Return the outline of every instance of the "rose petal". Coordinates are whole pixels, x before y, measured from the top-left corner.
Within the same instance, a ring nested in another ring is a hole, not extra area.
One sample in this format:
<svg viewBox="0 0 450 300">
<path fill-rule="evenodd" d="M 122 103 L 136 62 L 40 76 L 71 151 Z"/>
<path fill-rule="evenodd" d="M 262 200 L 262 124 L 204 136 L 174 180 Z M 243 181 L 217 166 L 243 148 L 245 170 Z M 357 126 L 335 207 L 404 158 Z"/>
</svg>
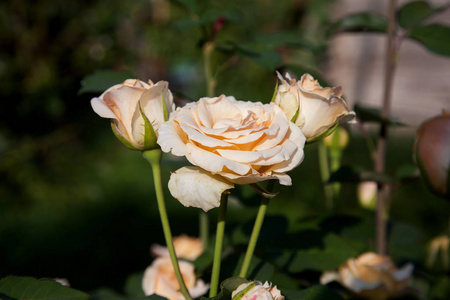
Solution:
<svg viewBox="0 0 450 300">
<path fill-rule="evenodd" d="M 168 183 L 169 189 L 173 197 L 180 201 L 185 207 L 195 207 L 200 208 L 206 211 L 219 206 L 222 193 L 229 189 L 234 188 L 233 184 L 222 177 L 218 175 L 214 175 L 200 168 L 194 167 L 183 167 L 172 174 Z"/>
<path fill-rule="evenodd" d="M 163 123 L 160 127 L 158 131 L 159 133 L 157 141 L 161 148 L 165 152 L 172 152 L 173 155 L 178 156 L 182 156 L 186 155 L 186 145 L 183 139 L 183 133 L 178 131 L 176 123 L 172 119 L 167 122 Z"/>
</svg>

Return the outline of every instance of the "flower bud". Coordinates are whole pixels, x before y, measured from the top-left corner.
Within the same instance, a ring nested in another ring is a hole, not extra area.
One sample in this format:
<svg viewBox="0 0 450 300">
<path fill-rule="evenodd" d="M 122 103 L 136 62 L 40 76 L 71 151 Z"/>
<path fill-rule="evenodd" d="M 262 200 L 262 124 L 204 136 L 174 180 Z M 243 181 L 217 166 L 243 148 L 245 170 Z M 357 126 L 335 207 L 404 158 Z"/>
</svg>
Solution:
<svg viewBox="0 0 450 300">
<path fill-rule="evenodd" d="M 323 88 L 310 74 L 304 74 L 299 81 L 291 78 L 289 74 L 286 75 L 287 82 L 281 74 L 277 73 L 281 83 L 278 87 L 274 101 L 286 114 L 289 120 L 301 128 L 306 138 L 308 143 L 320 140 L 331 134 L 336 128 L 339 122 L 347 122 L 354 121 L 355 117 L 354 112 L 350 112 L 345 101 L 340 97 L 344 94 L 340 86 L 331 88 L 327 87 Z"/>
<path fill-rule="evenodd" d="M 363 182 L 359 184 L 357 190 L 357 194 L 359 202 L 362 207 L 367 209 L 374 210 L 376 206 L 377 192 L 377 183 L 374 181 L 366 181 L 368 182 Z"/>
<path fill-rule="evenodd" d="M 272 286 L 272 284 L 267 282 L 263 283 L 258 281 L 254 281 L 247 283 L 241 284 L 236 290 L 232 292 L 232 300 L 284 300 L 285 298 L 277 288 L 276 286 Z"/>
<path fill-rule="evenodd" d="M 129 79 L 121 84 L 115 85 L 107 90 L 99 97 L 91 99 L 91 105 L 94 111 L 100 116 L 104 118 L 108 118 L 112 120 L 112 128 L 115 135 L 124 145 L 133 150 L 150 150 L 158 147 L 156 141 L 157 139 L 159 126 L 168 119 L 168 115 L 174 108 L 173 97 L 169 89 L 167 82 L 161 81 L 155 84 L 151 80 L 147 83 L 139 80 Z"/>
<path fill-rule="evenodd" d="M 431 191 L 450 200 L 450 179 L 449 175 L 450 169 L 450 113 L 444 111 L 443 115 L 437 116 L 421 124 L 416 133 L 416 139 L 414 147 L 414 156 L 419 167 L 423 179 Z"/>
</svg>

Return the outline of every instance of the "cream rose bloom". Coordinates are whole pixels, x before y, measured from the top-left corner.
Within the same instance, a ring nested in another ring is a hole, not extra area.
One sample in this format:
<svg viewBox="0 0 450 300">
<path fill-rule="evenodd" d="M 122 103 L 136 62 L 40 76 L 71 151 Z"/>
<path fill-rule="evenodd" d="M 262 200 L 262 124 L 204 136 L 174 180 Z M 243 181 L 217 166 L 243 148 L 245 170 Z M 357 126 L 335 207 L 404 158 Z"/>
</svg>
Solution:
<svg viewBox="0 0 450 300">
<path fill-rule="evenodd" d="M 305 138 L 301 130 L 287 119 L 285 114 L 276 104 L 266 104 L 251 102 L 238 101 L 233 97 L 222 96 L 213 98 L 202 98 L 197 102 L 188 104 L 172 113 L 168 122 L 160 125 L 158 142 L 163 152 L 170 152 L 177 156 L 186 156 L 188 161 L 199 168 L 189 167 L 181 169 L 173 173 L 169 182 L 169 188 L 173 196 L 186 206 L 200 207 L 206 211 L 211 208 L 219 206 L 220 194 L 225 190 L 233 187 L 233 183 L 240 184 L 248 184 L 270 179 L 278 179 L 281 185 L 291 185 L 291 179 L 286 173 L 300 164 L 303 159 L 303 149 L 305 142 Z"/>
<path fill-rule="evenodd" d="M 202 254 L 204 250 L 202 241 L 198 238 L 192 237 L 186 235 L 182 235 L 174 238 L 173 237 L 173 241 L 175 252 L 178 258 L 194 261 L 196 259 Z M 156 256 L 160 256 L 169 257 L 169 253 L 168 248 L 157 244 L 151 245 L 151 253 Z"/>
<path fill-rule="evenodd" d="M 180 289 L 173 267 L 172 263 L 169 257 L 160 257 L 155 259 L 151 265 L 145 270 L 142 282 L 142 288 L 146 296 L 156 294 L 167 298 L 170 300 L 183 300 L 185 299 L 179 290 Z M 194 298 L 196 298 L 208 292 L 209 286 L 200 279 L 195 278 L 194 266 L 192 263 L 185 261 L 179 261 L 180 270 L 185 283 L 190 295 Z"/>
<path fill-rule="evenodd" d="M 368 252 L 361 255 L 357 259 L 351 258 L 339 267 L 338 273 L 330 272 L 325 272 L 321 278 L 321 283 L 325 284 L 333 280 L 338 281 L 347 288 L 359 296 L 371 299 L 385 299 L 398 296 L 406 288 L 410 281 L 413 270 L 413 264 L 408 264 L 399 269 L 397 268 L 389 257 L 376 254 L 377 253 Z"/>
<path fill-rule="evenodd" d="M 157 147 L 156 141 L 158 128 L 167 118 L 169 113 L 174 110 L 173 97 L 169 89 L 167 82 L 161 81 L 155 84 L 151 80 L 147 83 L 134 79 L 128 79 L 121 84 L 115 85 L 108 89 L 100 97 L 91 99 L 91 105 L 94 111 L 100 116 L 104 118 L 108 118 L 112 120 L 112 128 L 117 137 L 129 148 L 133 150 L 149 150 Z"/>
<path fill-rule="evenodd" d="M 252 282 L 246 283 L 239 285 L 237 289 L 232 292 L 232 300 L 284 300 L 285 298 L 277 288 L 276 285 L 272 287 L 272 284 L 266 281 L 263 285 L 260 281 L 254 281 Z"/>
<path fill-rule="evenodd" d="M 282 75 L 277 72 L 278 77 L 281 83 L 278 87 L 274 102 L 281 107 L 289 119 L 302 129 L 308 143 L 323 139 L 334 131 L 339 122 L 352 122 L 355 118 L 355 114 L 349 111 L 346 102 L 342 98 L 343 92 L 340 86 L 331 88 L 327 87 L 323 88 L 319 84 L 310 74 L 304 74 L 299 81 L 292 79 L 288 73 L 286 73 L 286 80 Z"/>
</svg>

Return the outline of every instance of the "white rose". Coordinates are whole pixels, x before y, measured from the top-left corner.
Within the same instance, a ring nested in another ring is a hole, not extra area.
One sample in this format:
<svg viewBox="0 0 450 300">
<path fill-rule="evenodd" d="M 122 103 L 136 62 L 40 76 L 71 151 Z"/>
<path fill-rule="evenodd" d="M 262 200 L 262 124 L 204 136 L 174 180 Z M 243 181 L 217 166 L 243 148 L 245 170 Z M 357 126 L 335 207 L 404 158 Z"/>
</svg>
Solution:
<svg viewBox="0 0 450 300">
<path fill-rule="evenodd" d="M 221 193 L 225 190 L 233 187 L 232 183 L 241 184 L 248 184 L 271 179 L 278 179 L 281 185 L 291 185 L 291 179 L 286 173 L 300 164 L 303 159 L 303 150 L 305 138 L 301 130 L 287 119 L 285 114 L 276 104 L 266 104 L 251 102 L 238 101 L 233 97 L 222 96 L 213 98 L 202 98 L 197 102 L 188 104 L 172 113 L 169 121 L 160 126 L 158 142 L 163 152 L 171 152 L 177 156 L 186 156 L 188 161 L 199 168 L 183 168 L 173 173 L 169 182 L 169 188 L 173 196 L 186 206 L 193 206 L 202 208 L 206 211 L 214 207 L 218 207 Z"/>
<path fill-rule="evenodd" d="M 323 139 L 334 131 L 339 122 L 353 121 L 355 117 L 354 113 L 349 111 L 346 102 L 340 97 L 344 94 L 340 86 L 331 88 L 327 87 L 323 88 L 319 84 L 310 74 L 304 74 L 299 81 L 292 79 L 288 73 L 286 75 L 286 80 L 282 75 L 277 73 L 281 83 L 278 87 L 274 102 L 281 107 L 289 119 L 302 129 L 308 143 Z"/>
<path fill-rule="evenodd" d="M 272 287 L 272 284 L 266 281 L 263 285 L 260 281 L 254 281 L 252 282 L 246 283 L 239 285 L 237 289 L 232 292 L 232 300 L 284 300 L 285 298 L 277 288 L 276 285 Z"/>
<path fill-rule="evenodd" d="M 117 137 L 129 148 L 135 150 L 149 150 L 157 147 L 156 141 L 158 128 L 166 119 L 169 113 L 174 110 L 173 97 L 169 89 L 167 82 L 161 81 L 155 84 L 151 80 L 147 83 L 134 79 L 128 79 L 121 84 L 115 85 L 108 89 L 100 97 L 91 99 L 91 105 L 94 111 L 100 116 L 104 118 L 108 118 L 112 120 L 112 128 Z"/>
<path fill-rule="evenodd" d="M 325 272 L 321 278 L 321 283 L 324 284 L 334 280 L 338 281 L 347 288 L 356 294 L 362 297 L 372 299 L 385 299 L 398 296 L 405 290 L 410 281 L 413 270 L 413 264 L 408 264 L 399 269 L 395 265 L 389 257 L 376 254 L 377 253 L 368 252 L 361 255 L 357 259 L 351 258 L 339 267 L 338 273 L 332 272 Z"/>
<path fill-rule="evenodd" d="M 174 238 L 173 237 L 173 241 L 175 252 L 178 258 L 185 259 L 193 261 L 199 257 L 203 252 L 204 249 L 202 241 L 198 238 L 192 237 L 186 235 L 182 235 Z M 151 248 L 152 254 L 156 256 L 162 256 L 169 257 L 169 253 L 168 248 L 157 244 L 153 244 Z"/>
<path fill-rule="evenodd" d="M 172 263 L 169 257 L 160 257 L 155 259 L 151 265 L 145 270 L 142 282 L 142 287 L 146 296 L 156 294 L 167 298 L 170 300 L 183 300 L 185 299 L 179 290 L 180 289 L 173 267 Z M 185 261 L 179 261 L 180 270 L 185 283 L 190 295 L 194 298 L 196 298 L 206 293 L 209 288 L 201 279 L 197 279 L 194 272 L 194 266 L 192 263 Z"/>
</svg>

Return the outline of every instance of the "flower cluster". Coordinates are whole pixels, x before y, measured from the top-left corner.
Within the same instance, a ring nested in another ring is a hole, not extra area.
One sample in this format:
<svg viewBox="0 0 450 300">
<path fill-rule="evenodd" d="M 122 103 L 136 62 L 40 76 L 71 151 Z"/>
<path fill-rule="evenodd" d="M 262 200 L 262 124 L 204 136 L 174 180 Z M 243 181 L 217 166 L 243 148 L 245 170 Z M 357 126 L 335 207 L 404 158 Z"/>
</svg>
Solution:
<svg viewBox="0 0 450 300">
<path fill-rule="evenodd" d="M 284 300 L 285 298 L 277 288 L 276 285 L 274 286 L 270 283 L 266 281 L 263 285 L 260 281 L 254 281 L 247 283 L 241 284 L 237 289 L 232 292 L 232 300 L 257 300 L 255 299 L 262 300 Z"/>
</svg>

